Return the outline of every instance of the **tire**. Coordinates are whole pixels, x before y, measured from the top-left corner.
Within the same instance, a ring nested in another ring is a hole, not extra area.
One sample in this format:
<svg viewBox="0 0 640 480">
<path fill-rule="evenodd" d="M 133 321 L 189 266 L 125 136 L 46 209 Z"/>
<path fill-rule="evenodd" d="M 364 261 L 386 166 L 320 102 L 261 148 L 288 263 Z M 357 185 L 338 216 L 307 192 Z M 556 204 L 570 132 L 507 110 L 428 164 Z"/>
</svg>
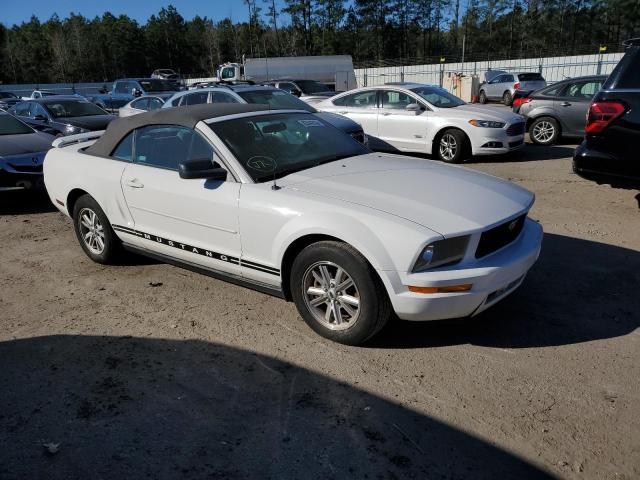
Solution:
<svg viewBox="0 0 640 480">
<path fill-rule="evenodd" d="M 300 314 L 306 323 L 318 334 L 333 341 L 348 345 L 359 345 L 372 337 L 381 330 L 391 316 L 392 308 L 385 289 L 375 271 L 361 254 L 348 244 L 335 241 L 321 241 L 307 247 L 299 253 L 292 265 L 290 281 L 292 297 Z M 340 289 L 336 289 L 336 284 L 344 286 Z M 342 274 L 338 276 L 338 269 L 342 269 Z M 335 305 L 337 310 L 332 309 L 330 305 Z M 341 321 L 335 321 L 339 315 Z"/>
<path fill-rule="evenodd" d="M 511 91 L 508 91 L 504 92 L 502 100 L 503 104 L 507 106 L 512 106 L 513 101 L 512 94 L 509 92 Z"/>
<path fill-rule="evenodd" d="M 480 90 L 479 95 L 479 103 L 482 104 L 486 104 L 487 102 L 487 97 L 485 92 L 483 91 L 485 90 Z"/>
<path fill-rule="evenodd" d="M 551 117 L 539 117 L 532 122 L 529 128 L 529 135 L 533 143 L 540 145 L 549 146 L 556 143 L 560 135 L 560 127 L 558 121 Z"/>
<path fill-rule="evenodd" d="M 90 195 L 86 194 L 77 199 L 73 209 L 73 219 L 76 236 L 82 248 L 88 257 L 96 263 L 105 264 L 113 264 L 120 255 L 122 250 L 120 241 L 115 234 L 105 214 L 96 201 Z"/>
<path fill-rule="evenodd" d="M 438 138 L 435 144 L 437 151 L 438 158 L 447 163 L 460 163 L 466 158 L 468 147 L 468 140 L 466 136 L 462 131 L 455 129 L 444 130 Z"/>
</svg>

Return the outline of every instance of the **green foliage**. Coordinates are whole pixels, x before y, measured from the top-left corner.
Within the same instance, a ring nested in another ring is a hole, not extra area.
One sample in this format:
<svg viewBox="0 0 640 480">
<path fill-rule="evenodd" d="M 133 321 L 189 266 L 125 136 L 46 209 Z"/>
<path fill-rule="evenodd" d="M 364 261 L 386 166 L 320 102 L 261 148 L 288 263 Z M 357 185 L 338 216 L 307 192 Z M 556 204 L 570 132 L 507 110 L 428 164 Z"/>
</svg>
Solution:
<svg viewBox="0 0 640 480">
<path fill-rule="evenodd" d="M 218 65 L 227 61 L 240 61 L 243 55 L 255 56 L 351 54 L 356 63 L 372 65 L 392 58 L 396 63 L 433 62 L 443 55 L 449 61 L 459 61 L 464 38 L 466 61 L 533 56 L 596 53 L 600 44 L 609 45 L 609 51 L 619 51 L 623 39 L 640 36 L 640 0 L 283 0 L 245 0 L 249 21 L 235 24 L 229 19 L 217 21 L 198 16 L 187 22 L 173 5 L 163 8 L 142 26 L 124 14 L 117 17 L 109 13 L 90 19 L 74 13 L 64 20 L 55 16 L 42 23 L 34 16 L 27 22 L 9 27 L 0 24 L 0 83 L 26 83 L 108 81 L 125 76 L 148 76 L 155 68 L 171 68 L 187 75 L 212 76 Z"/>
</svg>

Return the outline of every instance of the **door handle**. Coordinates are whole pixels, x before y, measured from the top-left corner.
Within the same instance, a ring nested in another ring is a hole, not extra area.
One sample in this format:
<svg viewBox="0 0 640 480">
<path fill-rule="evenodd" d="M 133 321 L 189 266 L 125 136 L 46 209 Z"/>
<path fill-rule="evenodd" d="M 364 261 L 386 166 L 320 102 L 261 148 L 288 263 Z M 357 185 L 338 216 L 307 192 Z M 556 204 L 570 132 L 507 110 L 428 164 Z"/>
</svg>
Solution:
<svg viewBox="0 0 640 480">
<path fill-rule="evenodd" d="M 562 101 L 561 106 L 565 107 L 573 105 L 569 102 L 565 102 L 567 101 L 563 102 Z"/>
<path fill-rule="evenodd" d="M 126 180 L 126 185 L 133 188 L 142 188 L 145 186 L 136 179 L 131 179 L 127 181 Z"/>
</svg>

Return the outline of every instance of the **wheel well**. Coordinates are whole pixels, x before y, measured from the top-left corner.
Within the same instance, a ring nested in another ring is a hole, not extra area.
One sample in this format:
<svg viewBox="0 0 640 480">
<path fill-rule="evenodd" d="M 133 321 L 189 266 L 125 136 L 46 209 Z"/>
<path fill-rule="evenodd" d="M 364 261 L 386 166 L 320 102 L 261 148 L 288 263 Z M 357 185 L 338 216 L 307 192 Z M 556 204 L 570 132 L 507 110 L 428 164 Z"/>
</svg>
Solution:
<svg viewBox="0 0 640 480">
<path fill-rule="evenodd" d="M 437 132 L 433 139 L 431 153 L 433 155 L 437 155 L 437 147 L 441 137 L 446 131 L 451 130 L 457 130 L 463 134 L 466 141 L 466 145 L 467 153 L 471 154 L 471 145 L 470 140 L 467 134 L 461 128 L 448 126 L 443 128 Z"/>
<path fill-rule="evenodd" d="M 508 89 L 504 91 L 503 94 L 503 98 L 504 96 L 504 95 L 508 93 L 511 97 L 512 96 L 511 91 Z"/>
<path fill-rule="evenodd" d="M 68 193 L 66 204 L 68 213 L 72 216 L 75 203 L 79 198 L 88 193 L 81 189 L 74 189 Z"/>
</svg>

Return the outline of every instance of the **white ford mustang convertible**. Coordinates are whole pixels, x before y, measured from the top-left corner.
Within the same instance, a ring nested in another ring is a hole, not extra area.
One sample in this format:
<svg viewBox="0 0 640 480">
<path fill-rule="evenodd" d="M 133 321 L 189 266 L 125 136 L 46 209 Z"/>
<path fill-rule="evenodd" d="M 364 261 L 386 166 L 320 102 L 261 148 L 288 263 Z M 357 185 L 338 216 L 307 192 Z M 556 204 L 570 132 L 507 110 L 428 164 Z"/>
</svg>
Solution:
<svg viewBox="0 0 640 480">
<path fill-rule="evenodd" d="M 103 133 L 90 133 L 57 139 L 44 162 L 44 180 L 52 201 L 62 212 L 72 218 L 79 243 L 90 259 L 103 264 L 114 262 L 123 248 L 294 301 L 304 321 L 320 335 L 345 344 L 360 344 L 377 333 L 394 312 L 402 319 L 423 321 L 476 315 L 517 289 L 540 253 L 542 234 L 540 225 L 526 216 L 534 200 L 533 194 L 511 183 L 484 174 L 423 159 L 373 153 L 347 135 L 310 113 L 290 110 L 266 111 L 259 105 L 223 104 L 166 109 L 117 120 Z"/>
</svg>

